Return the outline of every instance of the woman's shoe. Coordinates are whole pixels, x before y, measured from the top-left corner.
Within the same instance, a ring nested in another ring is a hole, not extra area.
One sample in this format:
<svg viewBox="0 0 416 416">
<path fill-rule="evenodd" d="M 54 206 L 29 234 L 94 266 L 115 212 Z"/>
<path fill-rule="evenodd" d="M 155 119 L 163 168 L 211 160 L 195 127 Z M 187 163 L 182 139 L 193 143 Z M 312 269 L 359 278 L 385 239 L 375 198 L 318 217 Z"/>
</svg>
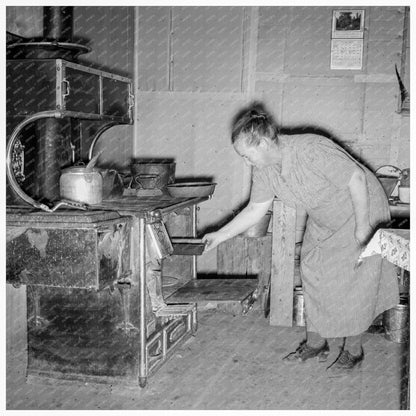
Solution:
<svg viewBox="0 0 416 416">
<path fill-rule="evenodd" d="M 341 347 L 340 353 L 336 360 L 327 368 L 328 373 L 334 376 L 348 374 L 361 367 L 361 365 L 364 359 L 364 352 L 362 346 L 360 355 L 353 355 L 347 350 L 345 350 Z"/>
<path fill-rule="evenodd" d="M 299 346 L 295 351 L 290 353 L 281 360 L 288 362 L 303 362 L 311 358 L 317 357 L 320 362 L 324 362 L 327 360 L 329 353 L 329 346 L 326 339 L 324 344 L 320 347 L 315 348 L 308 345 L 305 339 Z"/>
</svg>

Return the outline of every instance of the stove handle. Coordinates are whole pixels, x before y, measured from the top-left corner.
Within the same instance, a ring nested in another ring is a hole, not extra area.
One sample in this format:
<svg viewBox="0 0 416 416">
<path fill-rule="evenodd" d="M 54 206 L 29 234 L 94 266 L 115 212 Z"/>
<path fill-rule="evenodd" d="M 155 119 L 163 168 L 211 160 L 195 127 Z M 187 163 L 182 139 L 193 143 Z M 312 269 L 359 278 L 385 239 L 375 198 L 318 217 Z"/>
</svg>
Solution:
<svg viewBox="0 0 416 416">
<path fill-rule="evenodd" d="M 57 118 L 61 117 L 59 112 L 51 111 L 46 111 L 29 116 L 16 126 L 10 137 L 6 147 L 6 175 L 12 189 L 22 200 L 30 205 L 48 212 L 54 212 L 59 206 L 68 205 L 68 201 L 60 201 L 52 208 L 45 204 L 37 201 L 25 193 L 16 180 L 12 164 L 12 155 L 14 146 L 20 133 L 26 125 L 40 119 L 52 117 Z M 76 208 L 84 209 L 84 206 L 80 207 L 76 202 Z"/>
<path fill-rule="evenodd" d="M 64 199 L 59 201 L 52 207 L 48 209 L 49 212 L 53 212 L 59 208 L 63 206 L 65 206 L 77 209 L 83 210 L 87 210 L 87 205 L 84 204 L 77 201 L 67 200 Z"/>
<path fill-rule="evenodd" d="M 135 105 L 135 96 L 130 91 L 128 96 L 129 98 L 129 104 L 127 112 L 130 118 L 132 118 L 132 111 Z"/>
<path fill-rule="evenodd" d="M 62 81 L 62 98 L 64 101 L 66 97 L 70 95 L 70 84 L 68 80 L 64 78 Z"/>
</svg>

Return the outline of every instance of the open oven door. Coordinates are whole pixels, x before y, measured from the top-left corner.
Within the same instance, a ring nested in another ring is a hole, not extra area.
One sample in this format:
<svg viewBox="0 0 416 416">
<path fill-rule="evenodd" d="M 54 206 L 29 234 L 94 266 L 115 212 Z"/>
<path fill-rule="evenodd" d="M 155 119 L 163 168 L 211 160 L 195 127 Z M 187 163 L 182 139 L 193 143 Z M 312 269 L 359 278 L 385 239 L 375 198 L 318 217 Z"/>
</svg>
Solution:
<svg viewBox="0 0 416 416">
<path fill-rule="evenodd" d="M 253 238 L 237 237 L 222 244 L 218 248 L 217 274 L 197 274 L 195 278 L 188 281 L 180 286 L 169 290 L 169 276 L 164 276 L 164 291 L 166 304 L 197 303 L 198 310 L 217 309 L 237 314 L 245 314 L 254 307 L 264 309 L 270 275 L 271 239 L 269 235 L 261 238 Z M 204 245 L 200 239 L 172 238 L 173 255 L 184 255 L 197 256 L 203 253 Z"/>
</svg>

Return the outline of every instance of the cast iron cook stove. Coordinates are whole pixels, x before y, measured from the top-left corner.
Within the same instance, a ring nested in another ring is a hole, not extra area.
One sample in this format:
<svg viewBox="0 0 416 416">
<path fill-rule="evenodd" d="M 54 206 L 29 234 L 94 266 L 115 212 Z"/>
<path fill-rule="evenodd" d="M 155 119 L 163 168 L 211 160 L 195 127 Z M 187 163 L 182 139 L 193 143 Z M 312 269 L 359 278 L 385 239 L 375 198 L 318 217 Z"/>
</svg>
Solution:
<svg viewBox="0 0 416 416">
<path fill-rule="evenodd" d="M 144 386 L 148 379 L 197 328 L 196 301 L 207 303 L 227 301 L 218 290 L 226 290 L 229 298 L 231 286 L 239 290 L 238 299 L 247 297 L 255 288 L 245 284 L 241 295 L 241 281 L 219 283 L 218 279 L 196 282 L 196 255 L 181 262 L 190 273 L 177 274 L 182 284 L 193 278 L 183 290 L 166 297 L 170 304 L 154 309 L 150 280 L 162 270 L 152 270 L 151 263 L 161 266 L 162 259 L 175 253 L 164 225 L 175 228 L 177 219 L 185 212 L 191 212 L 192 226 L 186 232 L 177 234 L 174 230 L 172 236 L 196 238 L 196 205 L 208 198 L 176 199 L 162 195 L 143 198 L 125 196 L 90 207 L 71 201 L 60 201 L 59 180 L 61 169 L 92 158 L 95 144 L 103 132 L 115 125 L 133 123 L 133 87 L 130 79 L 72 62 L 79 54 L 87 52 L 87 48 L 72 43 L 72 7 L 45 7 L 45 39 L 38 42 L 19 40 L 17 44 L 8 44 L 7 77 L 7 216 L 7 283 L 26 287 L 28 342 L 28 379 L 48 378 L 115 383 Z"/>
<path fill-rule="evenodd" d="M 177 346 L 197 330 L 196 304 L 170 305 L 153 312 L 146 284 L 147 260 L 157 257 L 161 259 L 173 251 L 159 211 L 140 211 L 141 207 L 133 215 L 127 204 L 120 202 L 118 208 L 124 214 L 114 211 L 96 211 L 84 212 L 72 210 L 58 211 L 51 213 L 31 209 L 7 210 L 7 282 L 16 285 L 26 285 L 28 312 L 28 379 L 33 380 L 39 377 L 113 383 L 145 386 L 148 376 L 158 369 L 171 355 Z"/>
<path fill-rule="evenodd" d="M 146 284 L 146 253 L 157 247 L 164 256 L 163 226 L 157 202 L 141 205 L 137 199 L 125 204 L 121 200 L 113 201 L 105 206 L 87 207 L 59 199 L 59 176 L 62 168 L 91 157 L 94 145 L 103 132 L 114 125 L 133 123 L 133 91 L 130 79 L 72 62 L 78 54 L 88 52 L 88 48 L 71 43 L 72 29 L 72 7 L 44 7 L 45 38 L 39 42 L 19 40 L 20 45 L 8 45 L 7 80 L 7 283 L 26 286 L 28 311 L 28 377 L 44 377 L 130 384 L 144 386 L 148 377 L 169 357 L 179 343 L 196 330 L 196 309 L 194 304 L 168 306 L 156 314 L 152 309 Z M 147 238 L 156 237 L 146 250 Z M 61 209 L 67 205 L 74 209 Z"/>
</svg>

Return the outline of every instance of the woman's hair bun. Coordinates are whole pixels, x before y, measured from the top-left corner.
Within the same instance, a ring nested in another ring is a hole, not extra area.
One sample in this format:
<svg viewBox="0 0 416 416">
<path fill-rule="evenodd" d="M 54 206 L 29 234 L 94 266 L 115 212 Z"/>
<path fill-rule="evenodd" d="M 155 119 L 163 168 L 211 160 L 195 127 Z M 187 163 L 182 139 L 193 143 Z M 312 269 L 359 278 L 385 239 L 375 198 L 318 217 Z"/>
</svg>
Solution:
<svg viewBox="0 0 416 416">
<path fill-rule="evenodd" d="M 232 143 L 234 143 L 241 138 L 245 140 L 250 145 L 258 145 L 264 138 L 268 138 L 273 141 L 277 142 L 278 127 L 270 113 L 267 111 L 262 103 L 254 102 L 249 107 L 244 109 L 237 114 L 233 122 L 232 133 L 231 137 Z"/>
<path fill-rule="evenodd" d="M 250 117 L 252 119 L 260 119 L 264 120 L 266 119 L 266 115 L 258 112 L 257 110 L 251 110 Z"/>
</svg>

